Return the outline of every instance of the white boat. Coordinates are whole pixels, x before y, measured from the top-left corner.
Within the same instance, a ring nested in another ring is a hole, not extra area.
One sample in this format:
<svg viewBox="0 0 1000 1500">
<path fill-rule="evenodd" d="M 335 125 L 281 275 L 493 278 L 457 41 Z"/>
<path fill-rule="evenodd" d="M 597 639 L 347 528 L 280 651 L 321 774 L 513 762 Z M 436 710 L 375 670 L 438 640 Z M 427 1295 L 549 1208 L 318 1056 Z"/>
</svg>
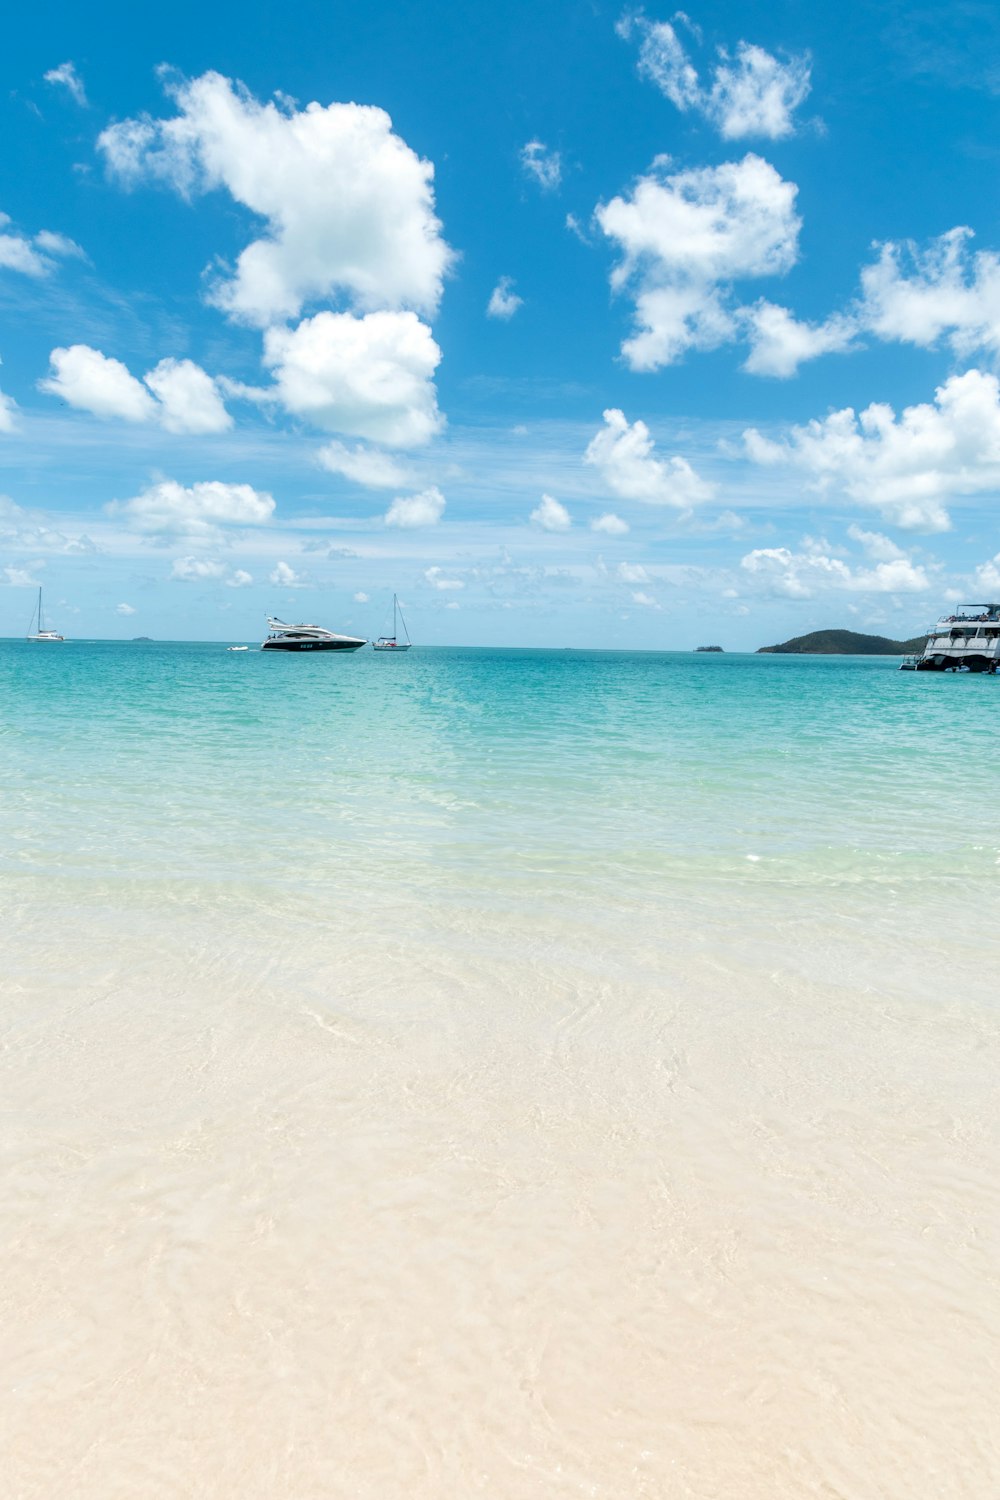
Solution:
<svg viewBox="0 0 1000 1500">
<path fill-rule="evenodd" d="M 53 630 L 44 628 L 42 609 L 42 589 L 39 587 L 37 604 L 30 621 L 26 640 L 30 642 L 61 642 L 65 640 L 64 636 Z M 37 628 L 33 632 L 32 627 L 36 625 L 37 619 Z"/>
<path fill-rule="evenodd" d="M 394 593 L 393 600 L 393 636 L 381 636 L 373 643 L 373 649 L 377 651 L 390 651 L 399 652 L 408 651 L 412 645 L 401 609 L 398 604 L 397 597 Z M 402 626 L 405 637 L 404 641 L 398 640 L 397 616 Z"/>
<path fill-rule="evenodd" d="M 921 671 L 963 671 L 992 674 L 1000 670 L 1000 603 L 959 605 L 958 612 L 941 618 L 927 634 L 927 640 L 922 654 L 904 658 L 899 669 Z"/>
<path fill-rule="evenodd" d="M 243 652 L 249 649 L 247 645 L 232 645 L 226 648 L 228 652 Z"/>
<path fill-rule="evenodd" d="M 300 652 L 298 651 L 355 651 L 367 643 L 365 639 L 335 633 L 313 624 L 289 624 L 269 616 L 267 622 L 269 635 L 261 644 L 261 650 Z"/>
</svg>

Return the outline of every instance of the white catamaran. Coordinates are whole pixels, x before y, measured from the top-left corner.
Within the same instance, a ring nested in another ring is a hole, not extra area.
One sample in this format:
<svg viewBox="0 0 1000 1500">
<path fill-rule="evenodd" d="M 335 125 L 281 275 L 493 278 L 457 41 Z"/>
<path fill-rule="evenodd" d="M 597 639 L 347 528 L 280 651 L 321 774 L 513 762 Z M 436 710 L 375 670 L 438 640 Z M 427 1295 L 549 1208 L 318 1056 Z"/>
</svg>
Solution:
<svg viewBox="0 0 1000 1500">
<path fill-rule="evenodd" d="M 373 649 L 377 651 L 391 651 L 400 652 L 409 650 L 412 644 L 402 611 L 398 604 L 397 595 L 393 595 L 393 631 L 392 636 L 381 636 L 373 644 Z M 401 642 L 398 638 L 397 616 L 402 626 L 405 640 Z"/>
<path fill-rule="evenodd" d="M 31 618 L 26 639 L 30 642 L 63 642 L 66 638 L 54 630 L 44 628 L 42 608 L 42 589 L 39 587 L 37 604 Z M 32 627 L 36 625 L 37 620 L 37 627 L 34 631 Z"/>
</svg>

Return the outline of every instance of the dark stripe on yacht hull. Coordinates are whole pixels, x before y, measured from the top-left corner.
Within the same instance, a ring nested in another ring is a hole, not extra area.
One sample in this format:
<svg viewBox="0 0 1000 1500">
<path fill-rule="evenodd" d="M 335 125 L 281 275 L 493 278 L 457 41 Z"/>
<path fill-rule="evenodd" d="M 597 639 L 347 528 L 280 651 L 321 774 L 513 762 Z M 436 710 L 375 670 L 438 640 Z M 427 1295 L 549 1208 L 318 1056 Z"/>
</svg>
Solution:
<svg viewBox="0 0 1000 1500">
<path fill-rule="evenodd" d="M 342 642 L 338 641 L 293 641 L 269 640 L 262 643 L 262 650 L 285 651 L 297 652 L 302 651 L 354 651 L 359 649 L 367 643 L 363 641 Z"/>
</svg>

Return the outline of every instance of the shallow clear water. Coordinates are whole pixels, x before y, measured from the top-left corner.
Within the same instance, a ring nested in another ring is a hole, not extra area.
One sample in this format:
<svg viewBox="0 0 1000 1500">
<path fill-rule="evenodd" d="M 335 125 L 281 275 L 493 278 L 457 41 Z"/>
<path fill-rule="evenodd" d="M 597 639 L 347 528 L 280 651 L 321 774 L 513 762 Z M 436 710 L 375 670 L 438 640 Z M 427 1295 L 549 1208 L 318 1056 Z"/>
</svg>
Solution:
<svg viewBox="0 0 1000 1500">
<path fill-rule="evenodd" d="M 3 902 L 3 1367 L 2 1423 L 16 1496 L 390 1497 L 498 1496 L 983 1497 L 1000 1482 L 997 1116 L 1000 825 L 992 760 L 1000 687 L 994 679 L 899 673 L 889 660 L 416 649 L 405 657 L 228 655 L 220 646 L 0 643 L 0 896 Z"/>
</svg>

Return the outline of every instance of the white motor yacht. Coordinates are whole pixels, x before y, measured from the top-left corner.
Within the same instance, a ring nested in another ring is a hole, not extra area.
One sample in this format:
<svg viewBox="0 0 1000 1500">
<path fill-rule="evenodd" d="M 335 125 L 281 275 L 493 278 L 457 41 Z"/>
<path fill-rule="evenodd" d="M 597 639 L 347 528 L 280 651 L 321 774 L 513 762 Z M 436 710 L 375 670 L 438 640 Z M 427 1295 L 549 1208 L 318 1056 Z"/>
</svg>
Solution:
<svg viewBox="0 0 1000 1500">
<path fill-rule="evenodd" d="M 261 650 L 285 651 L 354 651 L 367 644 L 365 639 L 338 634 L 313 624 L 289 624 L 268 616 L 268 636 L 262 643 Z"/>
</svg>

